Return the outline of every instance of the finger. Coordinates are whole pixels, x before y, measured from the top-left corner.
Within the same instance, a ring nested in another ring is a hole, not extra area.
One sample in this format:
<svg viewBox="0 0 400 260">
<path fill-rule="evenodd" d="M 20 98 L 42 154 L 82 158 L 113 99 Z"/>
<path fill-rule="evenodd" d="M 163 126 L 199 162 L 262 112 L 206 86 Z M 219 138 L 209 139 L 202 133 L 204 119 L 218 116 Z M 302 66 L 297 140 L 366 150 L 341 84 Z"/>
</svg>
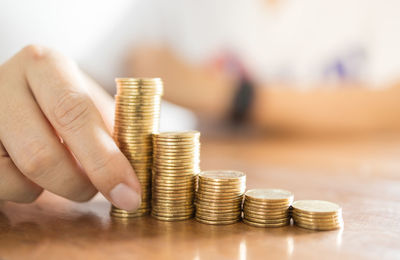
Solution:
<svg viewBox="0 0 400 260">
<path fill-rule="evenodd" d="M 41 194 L 42 190 L 43 189 L 29 180 L 19 171 L 10 158 L 4 149 L 0 141 L 0 200 L 1 201 L 10 201 L 22 203 L 29 203 L 33 201 Z"/>
<path fill-rule="evenodd" d="M 87 75 L 85 73 L 83 76 L 85 81 L 84 83 L 87 87 L 89 93 L 96 107 L 99 111 L 100 112 L 109 132 L 112 133 L 113 129 L 114 113 L 114 102 L 112 97 L 92 79 Z"/>
<path fill-rule="evenodd" d="M 132 211 L 140 206 L 140 186 L 137 178 L 130 164 L 114 142 L 99 112 L 86 91 L 82 74 L 73 63 L 58 54 L 43 48 L 35 47 L 31 54 L 33 58 L 26 68 L 28 82 L 35 97 L 43 112 L 77 158 L 85 170 L 93 184 L 110 200 L 118 207 Z"/>
<path fill-rule="evenodd" d="M 68 151 L 65 146 L 61 144 L 59 139 L 39 108 L 26 84 L 24 77 L 20 72 L 16 62 L 13 59 L 3 67 L 0 75 L 6 75 L 6 77 L 1 77 L 0 81 L 1 93 L 8 98 L 4 99 L 0 103 L 0 111 L 8 111 L 0 114 L 0 138 L 12 160 L 21 172 L 29 179 L 40 186 L 54 193 L 67 198 L 78 201 L 86 201 L 96 194 L 96 190 L 88 178 Z"/>
</svg>

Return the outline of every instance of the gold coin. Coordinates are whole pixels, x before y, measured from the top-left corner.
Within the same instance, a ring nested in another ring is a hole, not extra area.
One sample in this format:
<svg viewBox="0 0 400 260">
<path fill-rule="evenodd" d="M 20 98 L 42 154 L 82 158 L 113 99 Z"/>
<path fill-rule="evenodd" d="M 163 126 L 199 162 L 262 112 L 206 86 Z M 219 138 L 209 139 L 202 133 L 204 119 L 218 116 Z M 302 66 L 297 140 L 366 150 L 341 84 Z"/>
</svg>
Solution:
<svg viewBox="0 0 400 260">
<path fill-rule="evenodd" d="M 318 200 L 300 200 L 299 201 L 295 201 L 292 205 L 293 211 L 299 212 L 312 215 L 330 215 L 338 213 L 342 210 L 340 206 L 334 203 L 326 201 Z"/>
<path fill-rule="evenodd" d="M 245 182 L 238 181 L 220 182 L 206 181 L 199 176 L 199 185 L 201 185 L 207 188 L 213 188 L 226 187 L 227 189 L 230 188 L 244 188 L 245 186 Z"/>
<path fill-rule="evenodd" d="M 200 186 L 197 191 L 198 193 L 207 195 L 211 195 L 218 194 L 222 196 L 230 196 L 235 195 L 235 196 L 239 195 L 243 196 L 244 192 L 242 188 L 242 190 L 237 189 L 233 190 L 222 189 L 205 189 L 204 186 Z"/>
<path fill-rule="evenodd" d="M 153 214 L 151 216 L 157 219 L 157 220 L 168 221 L 180 221 L 189 219 L 193 218 L 193 215 L 184 216 L 180 217 L 164 217 Z"/>
<path fill-rule="evenodd" d="M 187 144 L 183 145 L 171 144 L 164 144 L 154 143 L 153 141 L 153 146 L 156 151 L 160 151 L 177 150 L 190 150 L 188 151 L 195 150 L 200 150 L 200 145 L 198 144 Z"/>
<path fill-rule="evenodd" d="M 229 220 L 223 221 L 224 220 L 215 221 L 205 220 L 198 217 L 194 218 L 199 222 L 204 224 L 217 225 L 224 225 L 233 224 L 238 222 L 242 219 L 241 218 Z"/>
<path fill-rule="evenodd" d="M 343 227 L 343 225 L 337 225 L 327 226 L 323 226 L 309 225 L 302 223 L 294 222 L 295 225 L 302 228 L 313 230 L 327 231 L 332 230 L 339 229 Z"/>
<path fill-rule="evenodd" d="M 208 204 L 200 204 L 195 201 L 194 204 L 196 207 L 196 209 L 199 208 L 206 210 L 215 211 L 228 211 L 241 210 L 241 208 L 240 204 L 232 205 L 226 205 Z"/>
<path fill-rule="evenodd" d="M 240 214 L 236 214 L 231 216 L 215 216 L 217 215 L 210 216 L 206 215 L 202 215 L 196 212 L 195 217 L 203 220 L 212 221 L 228 221 L 235 220 L 239 218 L 241 218 Z"/>
<path fill-rule="evenodd" d="M 195 186 L 194 183 L 186 183 L 172 184 L 160 182 L 152 181 L 153 188 L 159 189 L 189 189 L 194 192 L 195 192 L 194 189 Z"/>
<path fill-rule="evenodd" d="M 196 196 L 197 198 L 205 200 L 220 200 L 227 201 L 225 200 L 238 201 L 242 201 L 242 199 L 243 195 L 224 195 L 216 193 L 214 194 L 210 194 L 198 193 L 197 191 Z"/>
<path fill-rule="evenodd" d="M 242 196 L 232 198 L 228 197 L 227 198 L 219 197 L 208 197 L 198 194 L 196 194 L 196 200 L 200 202 L 213 202 L 217 203 L 232 202 L 236 202 L 241 203 L 242 201 Z"/>
<path fill-rule="evenodd" d="M 176 181 L 165 181 L 157 179 L 157 176 L 153 176 L 152 179 L 152 184 L 157 185 L 164 187 L 195 187 L 195 184 L 194 180 L 192 180 L 188 181 L 184 179 L 182 180 L 178 178 Z"/>
<path fill-rule="evenodd" d="M 175 213 L 188 213 L 193 212 L 195 208 L 194 207 L 193 205 L 174 206 L 170 207 L 172 206 L 167 207 L 162 204 L 154 204 L 156 205 L 152 205 L 152 210 L 156 212 Z"/>
<path fill-rule="evenodd" d="M 325 216 L 307 215 L 301 214 L 291 212 L 291 216 L 294 218 L 305 219 L 310 219 L 318 221 L 319 220 L 323 221 L 326 220 L 326 221 L 331 220 L 342 219 L 342 215 L 341 214 L 335 215 L 323 215 Z"/>
<path fill-rule="evenodd" d="M 244 210 L 245 209 L 262 212 L 268 212 L 281 211 L 285 211 L 289 212 L 289 206 L 269 207 L 258 206 L 250 205 L 245 202 L 243 208 L 244 206 Z"/>
<path fill-rule="evenodd" d="M 174 153 L 160 153 L 153 148 L 153 157 L 160 160 L 163 159 L 181 159 L 189 157 L 197 160 L 200 161 L 199 153 L 198 152 L 194 153 L 172 152 Z"/>
<path fill-rule="evenodd" d="M 160 152 L 153 149 L 153 157 L 162 158 L 179 158 L 192 157 L 199 158 L 200 160 L 200 155 L 198 151 L 196 152 L 185 153 L 177 152 Z"/>
<path fill-rule="evenodd" d="M 248 219 L 243 219 L 243 222 L 246 224 L 257 227 L 268 228 L 274 228 L 286 226 L 290 224 L 290 221 L 282 223 L 274 224 L 263 224 L 247 220 Z"/>
<path fill-rule="evenodd" d="M 192 182 L 190 183 L 195 184 L 195 176 L 193 173 L 193 172 L 182 173 L 176 172 L 174 173 L 158 171 L 153 171 L 153 177 L 151 177 L 159 182 L 164 181 L 168 181 L 172 183 L 174 182 L 178 184 L 179 183 L 187 183 Z"/>
<path fill-rule="evenodd" d="M 236 218 L 239 216 L 241 216 L 241 211 L 239 210 L 226 212 L 212 211 L 208 210 L 196 209 L 196 215 L 203 217 L 203 215 L 205 219 L 210 218 L 216 218 L 220 217 L 221 219 L 224 218 L 230 218 L 228 219 Z"/>
<path fill-rule="evenodd" d="M 289 217 L 276 219 L 267 219 L 255 218 L 251 216 L 245 215 L 245 220 L 246 218 L 249 222 L 250 221 L 262 224 L 281 224 L 286 223 L 290 221 L 290 219 Z"/>
<path fill-rule="evenodd" d="M 279 189 L 251 189 L 253 190 L 248 190 L 245 195 L 248 200 L 254 201 L 265 202 L 263 201 L 277 202 L 281 202 L 285 203 L 288 201 L 292 201 L 294 196 L 290 191 Z"/>
<path fill-rule="evenodd" d="M 290 214 L 286 213 L 267 214 L 259 214 L 258 212 L 254 212 L 244 211 L 244 215 L 247 216 L 260 219 L 274 219 L 285 218 L 290 217 Z"/>
<path fill-rule="evenodd" d="M 111 205 L 111 210 L 115 212 L 124 213 L 134 213 L 141 210 L 143 211 L 143 209 L 141 209 L 134 211 L 128 211 L 121 209 L 120 209 L 117 207 L 113 205 Z"/>
<path fill-rule="evenodd" d="M 183 169 L 161 169 L 157 168 L 153 165 L 152 171 L 155 176 L 160 176 L 160 177 L 164 176 L 169 177 L 189 177 L 194 178 L 195 174 L 195 169 L 191 168 Z"/>
<path fill-rule="evenodd" d="M 240 200 L 203 200 L 195 196 L 195 204 L 198 204 L 199 206 L 210 207 L 218 208 L 227 207 L 241 207 L 242 205 L 242 201 Z"/>
<path fill-rule="evenodd" d="M 199 174 L 199 178 L 205 181 L 209 180 L 211 182 L 226 182 L 233 181 L 235 182 L 240 181 L 244 181 L 246 177 L 246 176 L 243 172 L 227 170 L 219 170 L 215 171 L 204 171 Z"/>
<path fill-rule="evenodd" d="M 192 138 L 196 136 L 200 136 L 200 132 L 196 131 L 192 130 L 194 131 L 177 132 L 177 131 L 166 132 L 156 133 L 154 135 L 155 138 L 170 138 L 175 139 L 188 138 Z"/>
<path fill-rule="evenodd" d="M 138 91 L 137 89 L 128 89 L 124 88 L 122 93 L 118 93 L 113 97 L 117 100 L 119 99 L 128 100 L 132 100 L 134 101 L 139 100 L 143 100 L 145 101 L 150 100 L 148 101 L 155 100 L 159 100 L 161 99 L 161 95 L 158 95 L 157 92 L 153 92 L 149 91 L 140 92 L 141 90 Z M 149 94 L 152 93 L 152 95 L 147 95 L 145 94 Z M 139 94 L 134 94 L 136 93 L 137 93 L 141 93 Z"/>
<path fill-rule="evenodd" d="M 192 165 L 200 162 L 200 159 L 195 157 L 190 158 L 176 157 L 165 158 L 159 159 L 161 158 L 154 157 L 154 161 L 159 164 L 164 165 L 164 164 L 168 165 L 173 164 L 171 165 L 184 163 L 187 164 L 192 164 Z"/>
<path fill-rule="evenodd" d="M 157 97 L 161 97 L 163 93 L 160 91 L 146 90 L 140 89 L 136 89 L 122 88 L 117 90 L 117 95 L 114 96 L 124 97 L 141 98 L 149 98 L 149 99 L 155 96 Z"/>
<path fill-rule="evenodd" d="M 123 93 L 129 95 L 116 95 L 114 96 L 115 100 L 120 100 L 138 102 L 146 102 L 159 101 L 161 100 L 161 96 L 159 95 L 131 95 L 127 93 Z"/>
<path fill-rule="evenodd" d="M 315 222 L 305 221 L 301 221 L 297 219 L 294 219 L 294 222 L 297 224 L 302 224 L 311 226 L 324 227 L 329 227 L 334 226 L 343 225 L 344 221 L 342 220 L 335 221 L 329 222 Z"/>
<path fill-rule="evenodd" d="M 170 186 L 180 186 L 182 185 L 187 186 L 191 186 L 195 187 L 195 183 L 193 178 L 191 179 L 179 178 L 181 177 L 170 179 L 162 179 L 157 177 L 159 176 L 154 176 L 153 175 L 152 180 L 155 185 Z"/>
<path fill-rule="evenodd" d="M 165 207 L 171 207 L 182 206 L 186 206 L 193 205 L 193 200 L 188 199 L 186 200 L 178 200 L 178 201 L 174 199 L 163 199 L 153 198 L 152 201 L 153 205 L 161 205 Z"/>
<path fill-rule="evenodd" d="M 154 162 L 155 165 L 154 166 L 158 168 L 169 167 L 198 167 L 199 163 L 200 162 L 184 161 L 182 160 L 174 162 L 169 162 L 165 161 L 161 162 L 156 160 Z"/>
<path fill-rule="evenodd" d="M 149 134 L 153 131 L 158 128 L 159 124 L 159 121 L 152 118 L 148 119 L 143 119 L 145 120 L 137 119 L 117 119 L 113 122 L 115 123 L 114 129 L 119 128 L 117 129 L 125 129 L 123 130 L 128 131 L 131 133 L 145 133 Z M 117 134 L 119 130 L 116 130 Z"/>
<path fill-rule="evenodd" d="M 207 212 L 212 213 L 216 213 L 216 212 L 221 214 L 228 213 L 234 213 L 241 212 L 241 211 L 240 207 L 226 208 L 219 208 L 215 209 L 196 205 L 196 211 L 203 212 L 206 214 Z"/>
<path fill-rule="evenodd" d="M 271 202 L 263 201 L 265 202 L 251 200 L 247 197 L 245 195 L 245 200 L 248 205 L 263 206 L 269 207 L 269 206 L 273 207 L 282 206 L 290 207 L 291 206 L 291 202 L 290 201 L 282 202 Z"/>
<path fill-rule="evenodd" d="M 187 200 L 177 201 L 170 199 L 172 200 L 158 200 L 155 198 L 153 198 L 152 201 L 152 205 L 156 206 L 169 207 L 194 207 L 193 200 Z"/>
<path fill-rule="evenodd" d="M 166 190 L 158 189 L 153 187 L 153 195 L 161 196 L 159 195 L 174 197 L 181 197 L 185 196 L 186 197 L 191 196 L 189 197 L 194 197 L 194 191 L 192 190 L 170 190 L 164 189 Z M 157 194 L 154 194 L 155 193 Z"/>
<path fill-rule="evenodd" d="M 160 86 L 139 85 L 123 84 L 118 84 L 117 88 L 117 94 L 114 96 L 125 96 L 123 97 L 130 96 L 148 97 L 155 96 L 162 96 L 163 92 L 162 87 Z"/>
<path fill-rule="evenodd" d="M 154 114 L 150 116 L 143 117 L 137 116 L 133 117 L 121 116 L 117 114 L 117 117 L 114 122 L 116 127 L 132 130 L 138 130 L 142 131 L 147 130 L 152 127 L 158 126 L 159 122 L 158 117 L 160 116 L 155 114 Z"/>
<path fill-rule="evenodd" d="M 153 193 L 158 192 L 159 192 L 159 194 L 173 193 L 175 192 L 181 194 L 183 193 L 188 194 L 186 193 L 194 194 L 194 188 L 190 186 L 184 187 L 173 187 L 161 186 L 157 186 L 153 185 L 152 190 Z"/>
<path fill-rule="evenodd" d="M 162 91 L 159 90 L 161 89 L 140 88 L 127 86 L 119 86 L 117 90 L 117 92 L 115 96 L 114 94 L 114 98 L 124 98 L 139 99 L 143 99 L 145 100 L 155 98 L 161 98 L 162 96 Z"/>
<path fill-rule="evenodd" d="M 147 111 L 159 111 L 160 109 L 161 100 L 159 99 L 154 99 L 152 96 L 152 99 L 140 99 L 124 98 L 116 98 L 116 104 L 115 108 L 116 108 L 115 112 L 125 111 L 123 112 L 132 111 L 144 112 Z"/>
<path fill-rule="evenodd" d="M 172 176 L 174 177 L 169 176 L 155 175 L 154 174 L 153 172 L 153 177 L 151 178 L 156 178 L 158 182 L 159 181 L 163 181 L 171 183 L 179 183 L 188 181 L 192 181 L 193 183 L 194 177 L 195 176 L 185 176 L 187 175 L 176 177 L 178 176 Z"/>
<path fill-rule="evenodd" d="M 153 209 L 151 213 L 154 217 L 154 215 L 161 217 L 178 217 L 193 216 L 193 211 L 183 212 L 160 212 Z"/>
<path fill-rule="evenodd" d="M 129 104 L 118 104 L 118 106 L 115 111 L 115 119 L 118 119 L 118 116 L 123 116 L 130 117 L 128 116 L 143 118 L 152 118 L 159 117 L 160 113 L 160 111 L 158 107 L 154 106 L 150 106 L 146 107 L 141 105 L 140 106 L 133 104 L 127 105 Z"/>
<path fill-rule="evenodd" d="M 150 116 L 154 114 L 160 115 L 160 104 L 151 104 L 151 105 L 128 103 L 130 104 L 118 103 L 116 105 L 115 112 L 114 110 L 115 115 L 128 116 L 139 116 L 143 117 L 146 116 Z"/>
</svg>

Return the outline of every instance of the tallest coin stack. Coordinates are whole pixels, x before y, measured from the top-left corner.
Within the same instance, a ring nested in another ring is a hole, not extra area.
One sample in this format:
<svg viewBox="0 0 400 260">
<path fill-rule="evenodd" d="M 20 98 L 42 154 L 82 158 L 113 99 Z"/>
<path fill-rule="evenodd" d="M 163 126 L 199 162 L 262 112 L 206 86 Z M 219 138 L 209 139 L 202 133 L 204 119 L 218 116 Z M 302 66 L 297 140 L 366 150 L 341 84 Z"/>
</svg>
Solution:
<svg viewBox="0 0 400 260">
<path fill-rule="evenodd" d="M 136 217 L 149 214 L 151 209 L 151 179 L 152 157 L 152 133 L 158 132 L 161 98 L 163 91 L 163 85 L 161 79 L 157 78 L 116 78 L 117 89 L 117 93 L 115 97 L 115 114 L 114 139 L 122 152 L 130 162 L 134 169 L 140 182 L 142 189 L 142 203 L 139 209 L 134 212 L 129 212 L 112 206 L 110 215 L 117 217 Z"/>
</svg>

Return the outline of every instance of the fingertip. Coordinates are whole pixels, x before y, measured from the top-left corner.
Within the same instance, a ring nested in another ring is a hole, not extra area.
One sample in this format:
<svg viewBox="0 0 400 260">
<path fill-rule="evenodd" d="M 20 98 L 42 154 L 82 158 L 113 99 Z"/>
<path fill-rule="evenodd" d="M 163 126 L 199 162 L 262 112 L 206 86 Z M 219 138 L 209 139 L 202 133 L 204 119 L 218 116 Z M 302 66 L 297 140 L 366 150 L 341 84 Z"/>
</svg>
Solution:
<svg viewBox="0 0 400 260">
<path fill-rule="evenodd" d="M 134 211 L 138 209 L 140 207 L 141 203 L 141 198 L 140 194 L 136 192 L 133 188 L 123 183 L 119 183 L 113 188 L 111 190 L 109 194 L 111 201 L 116 207 L 129 211 Z"/>
</svg>

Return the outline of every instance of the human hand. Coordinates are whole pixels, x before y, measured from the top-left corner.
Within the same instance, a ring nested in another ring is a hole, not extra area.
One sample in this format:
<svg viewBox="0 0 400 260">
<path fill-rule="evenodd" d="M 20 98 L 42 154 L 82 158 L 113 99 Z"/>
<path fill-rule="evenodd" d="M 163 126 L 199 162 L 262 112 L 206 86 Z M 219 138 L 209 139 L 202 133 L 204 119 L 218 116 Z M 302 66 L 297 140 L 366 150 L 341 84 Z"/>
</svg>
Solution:
<svg viewBox="0 0 400 260">
<path fill-rule="evenodd" d="M 44 189 L 74 201 L 87 201 L 99 191 L 117 207 L 127 210 L 134 210 L 140 206 L 140 185 L 132 167 L 115 143 L 98 108 L 105 109 L 104 105 L 91 98 L 99 95 L 100 90 L 78 68 L 71 60 L 52 50 L 38 46 L 28 46 L 22 50 L 0 67 L 0 200 L 26 203 L 34 201 Z"/>
</svg>

